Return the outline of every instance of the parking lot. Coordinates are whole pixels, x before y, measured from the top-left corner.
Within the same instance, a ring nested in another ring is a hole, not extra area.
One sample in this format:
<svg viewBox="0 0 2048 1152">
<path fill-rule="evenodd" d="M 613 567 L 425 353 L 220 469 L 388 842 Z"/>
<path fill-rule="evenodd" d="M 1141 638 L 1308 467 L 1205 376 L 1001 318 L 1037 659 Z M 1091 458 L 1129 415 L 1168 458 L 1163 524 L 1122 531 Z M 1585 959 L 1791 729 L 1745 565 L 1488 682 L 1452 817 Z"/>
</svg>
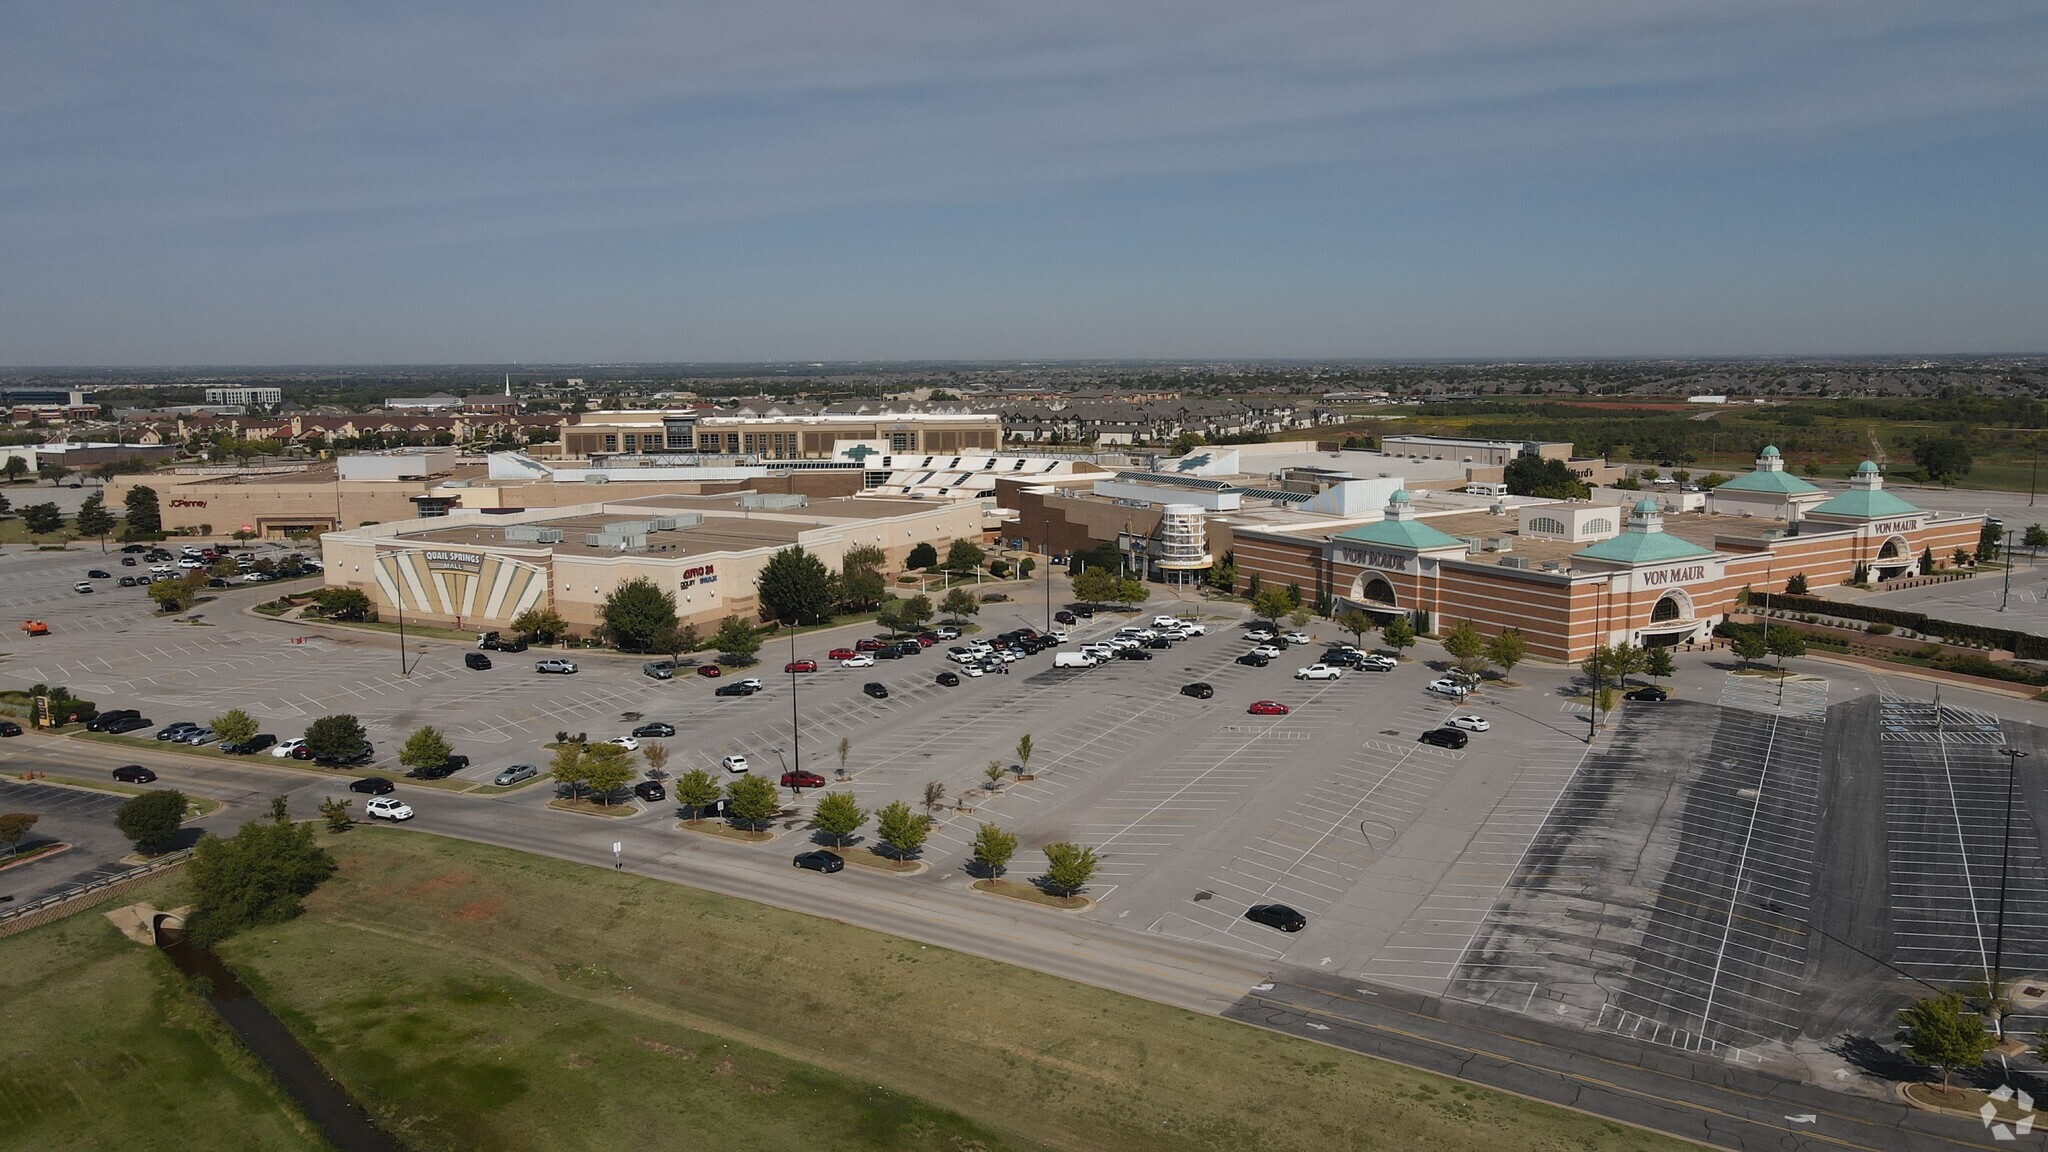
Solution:
<svg viewBox="0 0 2048 1152">
<path fill-rule="evenodd" d="M 1567 670 L 1527 665 L 1463 704 L 1426 691 L 1440 657 L 1427 644 L 1396 670 L 1307 683 L 1292 677 L 1320 648 L 1290 649 L 1268 667 L 1245 667 L 1242 609 L 1207 607 L 1210 632 L 1139 660 L 1060 670 L 1046 652 L 997 673 L 942 687 L 943 647 L 853 670 L 824 658 L 859 634 L 849 629 L 800 637 L 793 655 L 820 660 L 819 672 L 783 675 L 788 641 L 770 641 L 755 669 L 764 689 L 746 698 L 712 694 L 734 675 L 650 680 L 636 658 L 579 654 L 576 676 L 536 676 L 538 652 L 497 654 L 489 671 L 464 668 L 465 644 L 413 640 L 405 673 L 387 636 L 306 634 L 241 612 L 261 591 L 227 593 L 186 624 L 151 615 L 140 590 L 76 597 L 65 590 L 97 553 L 0 555 L 0 579 L 53 626 L 52 636 L 21 640 L 0 668 L 5 683 L 62 682 L 104 704 L 138 707 L 160 723 L 244 706 L 279 736 L 296 735 L 312 717 L 345 710 L 365 720 L 385 766 L 413 727 L 435 723 L 473 763 L 460 776 L 480 789 L 468 796 L 403 788 L 425 828 L 452 806 L 544 807 L 550 788 L 497 792 L 486 783 L 505 764 L 545 762 L 558 730 L 609 739 L 646 720 L 673 723 L 671 774 L 740 754 L 771 775 L 800 764 L 873 809 L 945 787 L 920 877 L 818 880 L 917 889 L 962 884 L 976 824 L 994 820 L 1020 837 L 1013 877 L 1035 876 L 1044 844 L 1068 840 L 1095 848 L 1101 863 L 1083 919 L 1109 930 L 1190 941 L 1245 957 L 1571 1022 L 1599 1032 L 1739 1061 L 1782 1056 L 1844 1027 L 1878 1028 L 1921 979 L 1948 986 L 1984 976 L 1994 936 L 2006 746 L 2040 750 L 2025 705 L 1930 704 L 1928 685 L 1823 664 L 1781 683 L 1699 655 L 1684 657 L 1671 704 L 1624 705 L 1592 742 Z M 2005 971 L 2048 975 L 2048 867 L 2040 848 L 2048 789 L 2022 776 L 2006 920 Z M 774 850 L 715 844 L 745 865 L 787 867 L 815 792 L 797 797 Z M 683 844 L 673 804 L 636 804 L 620 827 Z M 1481 715 L 1491 727 L 1455 751 L 1416 740 L 1457 712 Z M 1243 919 L 1248 905 L 1284 902 L 1308 916 L 1308 930 L 1291 936 Z M 1042 604 L 989 605 L 985 632 L 1043 620 Z M 1107 613 L 1076 626 L 1072 643 L 1105 637 L 1133 616 Z M 1288 715 L 1249 715 L 1260 699 L 1286 703 Z M 1179 694 L 1193 680 L 1213 685 L 1212 700 Z M 991 761 L 1010 771 L 992 792 L 983 776 Z M 1348 638 L 1312 624 L 1318 645 Z M 886 700 L 861 692 L 870 680 L 889 686 Z M 338 781 L 297 785 L 340 794 Z"/>
</svg>

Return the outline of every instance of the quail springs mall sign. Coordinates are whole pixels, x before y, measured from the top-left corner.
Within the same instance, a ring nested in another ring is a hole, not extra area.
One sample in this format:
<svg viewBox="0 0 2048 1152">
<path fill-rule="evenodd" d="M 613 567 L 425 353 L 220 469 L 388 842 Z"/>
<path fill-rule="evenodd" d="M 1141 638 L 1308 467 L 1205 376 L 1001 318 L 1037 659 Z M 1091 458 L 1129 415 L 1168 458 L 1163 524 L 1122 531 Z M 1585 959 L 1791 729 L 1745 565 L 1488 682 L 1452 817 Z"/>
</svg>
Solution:
<svg viewBox="0 0 2048 1152">
<path fill-rule="evenodd" d="M 449 570 L 473 573 L 481 572 L 483 558 L 480 554 L 442 550 L 425 550 L 424 555 L 428 569 Z"/>
</svg>

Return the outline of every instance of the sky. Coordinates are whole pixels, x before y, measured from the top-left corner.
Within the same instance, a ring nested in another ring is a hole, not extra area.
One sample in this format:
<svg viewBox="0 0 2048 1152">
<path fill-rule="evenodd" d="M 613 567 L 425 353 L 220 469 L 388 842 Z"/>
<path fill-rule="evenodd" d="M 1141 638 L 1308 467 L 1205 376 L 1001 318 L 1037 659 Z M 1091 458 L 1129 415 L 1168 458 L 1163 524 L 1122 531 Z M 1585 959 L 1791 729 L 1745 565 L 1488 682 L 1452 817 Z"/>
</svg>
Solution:
<svg viewBox="0 0 2048 1152">
<path fill-rule="evenodd" d="M 13 0 L 0 8 L 0 366 L 1132 358 L 1470 358 L 2035 353 L 2048 350 L 2048 4 L 2002 0 L 1429 0 L 1177 0 L 940 0 L 305 3 Z"/>
</svg>

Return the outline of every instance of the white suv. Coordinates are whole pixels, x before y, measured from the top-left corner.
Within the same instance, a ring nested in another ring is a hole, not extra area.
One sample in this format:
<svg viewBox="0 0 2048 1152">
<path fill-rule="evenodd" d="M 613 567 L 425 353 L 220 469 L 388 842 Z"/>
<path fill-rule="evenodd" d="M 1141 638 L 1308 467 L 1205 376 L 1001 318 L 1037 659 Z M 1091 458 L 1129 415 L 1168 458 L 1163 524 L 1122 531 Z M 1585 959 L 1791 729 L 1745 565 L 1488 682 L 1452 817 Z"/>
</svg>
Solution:
<svg viewBox="0 0 2048 1152">
<path fill-rule="evenodd" d="M 403 821 L 413 818 L 413 810 L 401 800 L 393 797 L 376 797 L 367 802 L 365 812 L 372 818 L 382 818 L 394 821 Z"/>
</svg>

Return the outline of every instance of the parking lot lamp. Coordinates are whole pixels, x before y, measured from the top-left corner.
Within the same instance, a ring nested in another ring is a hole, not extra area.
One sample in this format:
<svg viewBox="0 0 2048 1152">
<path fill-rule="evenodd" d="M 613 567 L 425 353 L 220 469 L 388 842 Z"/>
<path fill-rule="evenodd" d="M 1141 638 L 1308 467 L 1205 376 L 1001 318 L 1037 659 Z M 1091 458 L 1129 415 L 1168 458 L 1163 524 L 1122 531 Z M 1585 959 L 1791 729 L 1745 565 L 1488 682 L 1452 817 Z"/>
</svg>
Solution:
<svg viewBox="0 0 2048 1152">
<path fill-rule="evenodd" d="M 1044 554 L 1045 580 L 1045 632 L 1050 633 L 1052 624 L 1051 591 L 1051 577 L 1052 559 L 1050 535 L 1050 520 L 1049 515 L 1043 521 L 1042 545 Z"/>
<path fill-rule="evenodd" d="M 798 694 L 799 675 L 796 669 L 796 628 L 793 622 L 790 626 L 790 668 L 792 711 L 792 737 L 791 746 L 795 762 L 794 770 L 801 773 L 801 755 L 798 731 Z"/>
<path fill-rule="evenodd" d="M 2008 784 L 2004 818 L 2004 846 L 2002 852 L 1998 907 L 1992 971 L 1987 990 L 1987 1002 L 1994 999 L 1998 1002 L 1993 1007 L 1995 1033 L 2003 1040 L 2002 952 L 2010 855 L 2011 828 L 2016 779 L 2017 760 L 2028 755 L 2024 750 L 2009 747 L 2000 749 L 2000 753 L 2009 759 Z"/>
</svg>

